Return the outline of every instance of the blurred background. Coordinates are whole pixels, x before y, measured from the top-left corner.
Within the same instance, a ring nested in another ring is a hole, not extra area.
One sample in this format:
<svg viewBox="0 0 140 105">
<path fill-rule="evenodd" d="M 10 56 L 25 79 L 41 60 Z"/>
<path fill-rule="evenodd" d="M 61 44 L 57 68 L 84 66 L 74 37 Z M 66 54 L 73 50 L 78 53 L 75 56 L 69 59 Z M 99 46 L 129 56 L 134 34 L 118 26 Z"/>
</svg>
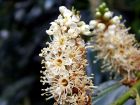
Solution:
<svg viewBox="0 0 140 105">
<path fill-rule="evenodd" d="M 94 15 L 95 9 L 102 1 L 106 2 L 110 9 L 115 12 L 118 16 L 120 14 L 122 15 L 126 25 L 131 27 L 131 33 L 136 34 L 137 41 L 140 41 L 140 0 L 0 0 L 0 105 L 53 105 L 53 99 L 46 102 L 44 97 L 40 96 L 42 87 L 40 81 L 41 59 L 38 55 L 43 47 L 45 47 L 45 42 L 49 40 L 48 36 L 44 31 L 49 28 L 50 24 L 49 23 L 55 19 L 56 19 L 59 13 L 58 8 L 63 5 L 70 9 L 74 6 L 77 10 L 81 11 L 81 19 L 88 23 L 90 19 L 94 19 Z M 88 49 L 87 57 L 89 61 L 89 65 L 87 68 L 87 74 L 94 73 L 95 75 L 94 84 L 97 85 L 105 81 L 109 80 L 108 75 L 100 72 L 100 62 L 96 64 L 93 64 L 94 55 L 92 51 Z M 101 105 L 100 103 L 96 105 Z"/>
</svg>

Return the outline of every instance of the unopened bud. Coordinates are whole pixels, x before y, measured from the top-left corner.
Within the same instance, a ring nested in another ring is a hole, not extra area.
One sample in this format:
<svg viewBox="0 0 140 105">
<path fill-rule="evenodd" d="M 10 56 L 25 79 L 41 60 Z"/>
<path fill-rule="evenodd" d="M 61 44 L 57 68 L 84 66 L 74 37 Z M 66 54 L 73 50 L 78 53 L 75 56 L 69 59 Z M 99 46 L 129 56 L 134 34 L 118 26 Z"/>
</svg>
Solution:
<svg viewBox="0 0 140 105">
<path fill-rule="evenodd" d="M 96 16 L 97 18 L 101 16 L 101 13 L 100 12 L 96 12 Z"/>
<path fill-rule="evenodd" d="M 105 12 L 104 17 L 106 19 L 110 19 L 112 17 L 113 13 L 109 11 L 107 12 Z"/>
<path fill-rule="evenodd" d="M 99 31 L 103 31 L 106 27 L 105 24 L 101 23 L 100 22 L 97 26 L 99 30 Z"/>
<path fill-rule="evenodd" d="M 113 17 L 111 21 L 113 22 L 111 23 L 120 23 L 120 18 L 118 16 L 114 16 L 116 17 Z"/>
<path fill-rule="evenodd" d="M 64 13 L 64 12 L 66 9 L 66 7 L 64 6 L 60 6 L 59 9 L 60 12 L 63 13 Z"/>
<path fill-rule="evenodd" d="M 91 30 L 92 28 L 93 30 L 94 26 L 95 28 L 98 22 L 96 20 L 92 20 L 89 22 L 89 26 Z"/>
</svg>

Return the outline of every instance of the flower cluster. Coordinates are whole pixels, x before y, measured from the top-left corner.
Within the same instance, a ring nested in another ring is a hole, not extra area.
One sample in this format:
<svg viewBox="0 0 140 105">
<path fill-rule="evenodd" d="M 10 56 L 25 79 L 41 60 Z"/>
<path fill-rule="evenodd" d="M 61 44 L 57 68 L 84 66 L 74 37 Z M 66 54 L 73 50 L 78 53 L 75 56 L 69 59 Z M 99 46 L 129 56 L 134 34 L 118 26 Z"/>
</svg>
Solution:
<svg viewBox="0 0 140 105">
<path fill-rule="evenodd" d="M 126 28 L 123 22 L 121 22 L 121 16 L 113 16 L 113 13 L 106 8 L 106 5 L 103 3 L 104 4 L 100 5 L 96 12 L 96 20 L 91 20 L 89 24 L 92 31 L 92 33 L 94 36 L 92 45 L 95 52 L 96 50 L 97 54 L 97 59 L 103 59 L 103 68 L 106 70 L 111 70 L 120 73 L 127 82 L 129 82 L 137 79 L 135 75 L 136 73 L 140 71 L 140 51 L 137 43 L 136 42 L 134 35 L 128 33 L 129 29 Z"/>
<path fill-rule="evenodd" d="M 86 56 L 86 52 L 84 40 L 82 39 L 80 35 L 83 34 L 88 34 L 90 33 L 89 28 L 88 24 L 87 26 L 83 21 L 80 21 L 80 18 L 79 13 L 74 10 L 72 11 L 68 10 L 66 7 L 62 6 L 59 9 L 60 13 L 61 13 L 55 21 L 51 23 L 50 29 L 46 31 L 48 35 L 53 36 L 53 39 L 51 43 L 47 42 L 47 48 L 43 48 L 40 54 L 40 55 L 43 59 L 42 62 L 44 65 L 44 69 L 42 72 L 41 81 L 43 85 L 48 84 L 50 85 L 50 87 L 45 89 L 41 89 L 45 92 L 41 95 L 45 95 L 49 98 L 46 99 L 52 98 L 53 96 L 56 101 L 56 105 L 58 104 L 63 105 L 91 105 L 91 97 L 93 85 L 91 80 L 89 76 L 87 78 L 85 69 L 87 64 Z"/>
</svg>

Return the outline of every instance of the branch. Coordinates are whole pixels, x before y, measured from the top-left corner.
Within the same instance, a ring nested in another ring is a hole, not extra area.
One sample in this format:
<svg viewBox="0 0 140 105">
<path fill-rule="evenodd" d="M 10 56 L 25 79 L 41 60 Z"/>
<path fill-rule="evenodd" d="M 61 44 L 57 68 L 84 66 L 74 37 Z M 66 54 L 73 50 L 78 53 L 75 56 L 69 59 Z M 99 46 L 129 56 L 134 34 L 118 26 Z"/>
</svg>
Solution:
<svg viewBox="0 0 140 105">
<path fill-rule="evenodd" d="M 139 93 L 140 89 L 140 79 L 138 82 L 125 93 L 121 96 L 112 104 L 110 105 L 123 105 L 128 99 L 132 98 L 136 98 L 137 92 L 138 91 Z"/>
</svg>

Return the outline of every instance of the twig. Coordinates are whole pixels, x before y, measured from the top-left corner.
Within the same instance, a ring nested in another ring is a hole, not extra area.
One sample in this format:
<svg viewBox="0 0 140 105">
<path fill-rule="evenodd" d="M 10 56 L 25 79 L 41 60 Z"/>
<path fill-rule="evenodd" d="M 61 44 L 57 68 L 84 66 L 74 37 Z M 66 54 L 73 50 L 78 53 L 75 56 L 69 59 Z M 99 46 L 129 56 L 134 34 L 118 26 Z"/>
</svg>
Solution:
<svg viewBox="0 0 140 105">
<path fill-rule="evenodd" d="M 137 90 L 139 93 L 140 89 L 140 81 L 139 81 L 125 93 L 121 96 L 112 104 L 110 105 L 123 105 L 128 99 L 132 98 L 136 98 Z"/>
</svg>

